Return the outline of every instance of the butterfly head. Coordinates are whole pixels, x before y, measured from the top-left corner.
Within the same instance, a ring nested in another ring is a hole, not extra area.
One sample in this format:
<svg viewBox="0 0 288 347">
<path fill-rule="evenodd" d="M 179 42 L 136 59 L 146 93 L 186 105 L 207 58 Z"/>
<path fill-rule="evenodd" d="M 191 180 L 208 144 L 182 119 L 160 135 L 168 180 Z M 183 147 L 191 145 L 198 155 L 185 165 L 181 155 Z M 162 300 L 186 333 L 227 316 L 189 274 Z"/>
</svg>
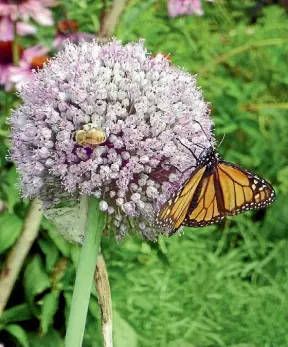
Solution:
<svg viewBox="0 0 288 347">
<path fill-rule="evenodd" d="M 219 155 L 218 154 L 213 146 L 203 150 L 198 159 L 197 166 L 207 165 L 211 166 L 215 166 L 219 159 Z"/>
</svg>

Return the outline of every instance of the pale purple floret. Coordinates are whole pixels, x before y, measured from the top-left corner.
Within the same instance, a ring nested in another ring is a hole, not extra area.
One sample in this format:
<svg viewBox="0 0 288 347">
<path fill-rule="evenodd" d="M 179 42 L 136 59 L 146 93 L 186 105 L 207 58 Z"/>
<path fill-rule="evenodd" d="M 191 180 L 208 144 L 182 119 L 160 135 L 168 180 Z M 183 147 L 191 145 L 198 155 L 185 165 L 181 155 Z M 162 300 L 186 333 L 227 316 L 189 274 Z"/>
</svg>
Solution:
<svg viewBox="0 0 288 347">
<path fill-rule="evenodd" d="M 13 146 L 12 155 L 21 175 L 21 187 L 23 196 L 31 198 L 38 197 L 43 203 L 44 209 L 65 200 L 78 199 L 81 194 L 93 195 L 101 198 L 101 209 L 109 214 L 114 222 L 118 224 L 116 232 L 121 239 L 132 227 L 127 218 L 136 218 L 132 224 L 138 223 L 140 232 L 144 237 L 153 238 L 154 233 L 149 226 L 157 210 L 177 188 L 190 172 L 181 175 L 174 167 L 182 171 L 196 164 L 193 156 L 177 139 L 190 148 L 198 157 L 202 150 L 197 144 L 208 147 L 212 124 L 207 106 L 193 76 L 174 66 L 159 53 L 154 59 L 144 48 L 142 40 L 137 43 L 130 43 L 124 46 L 117 39 L 105 44 L 82 42 L 78 47 L 70 43 L 41 70 L 35 73 L 33 78 L 19 91 L 24 103 L 11 117 Z M 107 141 L 95 147 L 81 146 L 75 142 L 75 131 L 82 129 L 89 122 L 106 131 Z"/>
<path fill-rule="evenodd" d="M 170 18 L 171 18 L 182 15 L 191 15 L 195 14 L 196 15 L 200 15 L 200 16 L 204 14 L 202 7 L 202 3 L 201 0 L 169 0 L 167 1 L 168 9 L 168 13 Z M 206 0 L 212 2 L 214 1 L 212 0 Z"/>
</svg>

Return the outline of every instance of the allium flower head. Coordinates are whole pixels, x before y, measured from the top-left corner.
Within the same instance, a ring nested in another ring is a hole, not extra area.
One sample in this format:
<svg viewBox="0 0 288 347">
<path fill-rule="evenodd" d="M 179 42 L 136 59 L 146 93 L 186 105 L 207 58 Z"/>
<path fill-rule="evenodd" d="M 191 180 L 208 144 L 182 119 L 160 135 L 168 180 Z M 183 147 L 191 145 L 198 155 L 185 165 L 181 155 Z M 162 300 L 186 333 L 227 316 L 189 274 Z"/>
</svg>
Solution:
<svg viewBox="0 0 288 347">
<path fill-rule="evenodd" d="M 10 17 L 11 20 L 15 21 L 19 19 L 26 21 L 30 18 L 34 19 L 37 22 L 41 25 L 48 26 L 53 25 L 52 13 L 47 7 L 55 6 L 56 2 L 53 0 L 0 0 L 0 15 Z"/>
<path fill-rule="evenodd" d="M 23 99 L 23 105 L 11 116 L 13 145 L 12 156 L 17 165 L 21 175 L 21 186 L 23 195 L 30 198 L 39 197 L 45 209 L 65 200 L 77 199 L 83 194 L 96 196 L 102 199 L 99 207 L 110 215 L 109 219 L 119 238 L 123 237 L 135 225 L 144 237 L 154 238 L 154 233 L 150 226 L 156 211 L 178 187 L 189 174 L 189 170 L 184 174 L 178 173 L 196 164 L 194 158 L 181 142 L 192 149 L 198 157 L 201 148 L 193 144 L 200 143 L 208 148 L 209 142 L 206 135 L 211 136 L 211 123 L 208 110 L 194 77 L 174 66 L 161 54 L 153 57 L 143 48 L 143 41 L 123 45 L 117 39 L 105 44 L 82 42 L 78 47 L 70 43 L 41 70 L 37 72 L 21 90 L 20 94 Z M 100 137 L 101 141 L 92 144 L 89 138 L 80 141 L 75 135 L 93 129 L 101 129 L 105 136 Z"/>
</svg>

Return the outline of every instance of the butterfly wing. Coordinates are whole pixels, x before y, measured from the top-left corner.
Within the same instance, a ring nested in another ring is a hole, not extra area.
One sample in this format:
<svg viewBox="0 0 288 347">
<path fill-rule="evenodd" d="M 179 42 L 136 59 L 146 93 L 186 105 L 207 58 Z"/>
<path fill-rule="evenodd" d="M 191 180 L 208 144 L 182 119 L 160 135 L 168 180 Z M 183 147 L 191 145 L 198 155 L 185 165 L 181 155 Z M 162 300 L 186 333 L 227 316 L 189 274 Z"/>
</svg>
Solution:
<svg viewBox="0 0 288 347">
<path fill-rule="evenodd" d="M 234 164 L 223 161 L 218 161 L 203 182 L 200 193 L 196 201 L 192 202 L 195 208 L 189 208 L 186 216 L 183 222 L 183 225 L 195 227 L 200 227 L 216 223 L 222 220 L 225 216 L 238 214 L 247 210 L 263 208 L 271 204 L 275 199 L 275 192 L 273 188 L 268 182 L 254 174 Z"/>
<path fill-rule="evenodd" d="M 222 192 L 218 184 L 216 171 L 214 169 L 204 178 L 200 193 L 198 196 L 195 196 L 196 201 L 192 202 L 195 207 L 190 207 L 183 223 L 184 226 L 200 227 L 220 222 L 224 217 L 226 212 L 223 207 L 223 197 Z"/>
<path fill-rule="evenodd" d="M 183 222 L 191 205 L 194 196 L 199 190 L 206 168 L 206 166 L 199 166 L 194 172 L 190 178 L 180 187 L 174 195 L 172 195 L 162 207 L 160 211 L 156 214 L 156 218 L 153 227 L 158 229 L 171 231 L 171 229 L 176 231 L 181 225 Z"/>
</svg>

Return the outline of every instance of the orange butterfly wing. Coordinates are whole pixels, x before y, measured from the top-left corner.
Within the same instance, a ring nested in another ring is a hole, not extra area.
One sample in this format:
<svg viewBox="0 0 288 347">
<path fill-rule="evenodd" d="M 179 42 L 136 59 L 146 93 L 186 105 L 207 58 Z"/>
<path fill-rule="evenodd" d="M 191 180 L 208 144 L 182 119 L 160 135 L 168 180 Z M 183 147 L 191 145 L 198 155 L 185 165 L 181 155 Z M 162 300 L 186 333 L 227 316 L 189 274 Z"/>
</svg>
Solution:
<svg viewBox="0 0 288 347">
<path fill-rule="evenodd" d="M 238 214 L 248 210 L 262 208 L 271 204 L 275 199 L 275 192 L 273 188 L 268 182 L 254 174 L 238 166 L 228 162 L 223 161 L 219 161 L 215 167 L 211 169 L 208 176 L 203 179 L 200 193 L 198 197 L 194 195 L 194 202 L 195 208 L 188 208 L 188 212 L 182 225 L 196 227 L 200 227 L 216 223 L 222 220 L 225 216 Z"/>
<path fill-rule="evenodd" d="M 197 189 L 203 177 L 204 171 L 205 173 L 206 166 L 202 166 L 196 170 L 188 180 L 180 187 L 176 193 L 169 198 L 162 208 L 156 215 L 156 219 L 153 227 L 158 228 L 164 230 L 176 230 L 180 227 L 184 220 L 187 214 L 187 212 Z"/>
<path fill-rule="evenodd" d="M 157 213 L 154 227 L 166 231 L 171 235 L 177 231 L 181 225 L 187 226 L 198 227 L 214 224 L 221 221 L 225 216 L 238 214 L 248 210 L 262 208 L 271 204 L 275 199 L 275 193 L 273 188 L 268 182 L 254 174 L 234 164 L 223 161 L 216 161 L 212 164 L 209 162 L 198 167 L 192 175 L 164 205 L 161 210 Z"/>
</svg>

